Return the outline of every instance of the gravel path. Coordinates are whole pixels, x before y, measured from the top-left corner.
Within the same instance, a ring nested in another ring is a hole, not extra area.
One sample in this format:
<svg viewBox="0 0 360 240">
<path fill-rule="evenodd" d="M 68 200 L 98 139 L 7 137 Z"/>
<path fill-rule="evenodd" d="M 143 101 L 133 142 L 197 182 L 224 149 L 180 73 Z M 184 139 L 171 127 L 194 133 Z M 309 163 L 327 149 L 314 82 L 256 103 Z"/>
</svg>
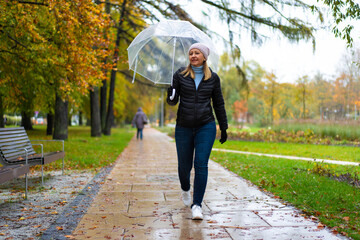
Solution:
<svg viewBox="0 0 360 240">
<path fill-rule="evenodd" d="M 44 188 L 41 188 L 41 177 L 40 173 L 29 173 L 29 191 L 27 200 L 23 200 L 25 182 L 25 178 L 22 177 L 4 184 L 0 185 L 0 239 L 68 239 L 64 236 L 71 233 L 74 228 L 77 224 L 77 218 L 81 217 L 88 207 L 107 173 L 108 173 L 111 167 L 105 168 L 98 174 L 88 171 L 66 171 L 64 176 L 60 171 L 51 171 L 45 175 Z"/>
</svg>

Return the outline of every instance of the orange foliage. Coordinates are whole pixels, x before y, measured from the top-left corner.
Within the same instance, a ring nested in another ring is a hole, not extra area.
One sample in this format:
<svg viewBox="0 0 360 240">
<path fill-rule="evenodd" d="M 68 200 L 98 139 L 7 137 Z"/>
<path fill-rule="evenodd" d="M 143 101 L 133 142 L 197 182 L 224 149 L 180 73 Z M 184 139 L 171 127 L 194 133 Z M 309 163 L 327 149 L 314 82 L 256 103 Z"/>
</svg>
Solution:
<svg viewBox="0 0 360 240">
<path fill-rule="evenodd" d="M 236 100 L 233 105 L 233 117 L 236 121 L 240 122 L 242 120 L 246 120 L 246 114 L 248 110 L 247 105 L 247 101 L 245 100 Z"/>
</svg>

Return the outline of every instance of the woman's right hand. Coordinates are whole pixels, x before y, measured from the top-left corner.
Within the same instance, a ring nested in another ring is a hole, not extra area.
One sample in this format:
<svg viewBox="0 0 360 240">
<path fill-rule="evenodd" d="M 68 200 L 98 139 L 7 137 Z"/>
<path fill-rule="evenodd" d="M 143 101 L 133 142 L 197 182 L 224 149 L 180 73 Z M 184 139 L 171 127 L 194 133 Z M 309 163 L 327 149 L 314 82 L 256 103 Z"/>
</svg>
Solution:
<svg viewBox="0 0 360 240">
<path fill-rule="evenodd" d="M 171 85 L 167 90 L 168 97 L 169 99 L 171 95 L 172 97 L 173 88 Z"/>
</svg>

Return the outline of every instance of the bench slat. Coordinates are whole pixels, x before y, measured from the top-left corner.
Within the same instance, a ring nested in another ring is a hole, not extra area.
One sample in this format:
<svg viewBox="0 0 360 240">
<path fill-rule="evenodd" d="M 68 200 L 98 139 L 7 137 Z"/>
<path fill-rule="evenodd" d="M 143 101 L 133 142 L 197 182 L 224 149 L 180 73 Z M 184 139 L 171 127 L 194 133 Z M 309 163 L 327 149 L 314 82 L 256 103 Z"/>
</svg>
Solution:
<svg viewBox="0 0 360 240">
<path fill-rule="evenodd" d="M 4 131 L 15 130 L 24 130 L 24 128 L 22 127 L 12 127 L 8 128 L 0 128 L 0 131 Z"/>
<path fill-rule="evenodd" d="M 6 160 L 11 161 L 21 160 L 25 160 L 25 158 L 26 158 L 24 154 L 20 154 L 17 152 L 16 152 L 9 154 L 5 155 Z M 29 155 L 33 155 L 37 153 L 33 152 L 28 154 L 28 160 L 31 156 Z"/>
<path fill-rule="evenodd" d="M 12 152 L 8 152 L 5 154 L 2 155 L 6 158 L 9 158 L 15 156 L 26 156 L 25 152 L 24 151 L 18 152 L 20 151 L 10 151 Z M 31 150 L 29 150 L 27 155 L 30 156 L 28 155 L 36 154 L 36 152 Z"/>
<path fill-rule="evenodd" d="M 9 152 L 5 154 L 3 154 L 4 157 L 8 159 L 9 158 L 13 158 L 17 156 L 23 156 L 25 158 L 26 155 L 24 151 L 19 152 L 17 151 L 11 151 L 13 152 Z M 36 154 L 36 152 L 32 151 L 28 151 L 28 156 L 34 154 Z"/>
<path fill-rule="evenodd" d="M 8 144 L 10 143 L 0 145 L 1 150 L 6 151 L 4 150 L 10 149 L 14 149 L 18 148 L 20 150 L 24 148 L 25 147 L 31 147 L 32 149 L 32 146 L 30 142 L 17 141 L 11 144 Z"/>
<path fill-rule="evenodd" d="M 2 128 L 1 127 L 0 132 L 7 132 L 11 133 L 16 132 L 25 132 L 25 129 L 23 127 L 20 127 L 16 128 Z"/>
<path fill-rule="evenodd" d="M 18 151 L 23 151 L 24 148 L 28 148 L 33 149 L 31 143 L 30 143 L 17 142 L 12 145 L 6 145 L 0 146 L 2 152 L 9 150 L 18 149 Z"/>
<path fill-rule="evenodd" d="M 19 135 L 27 135 L 25 131 L 0 131 L 0 134 L 4 136 Z"/>
<path fill-rule="evenodd" d="M 0 142 L 3 142 L 8 141 L 15 138 L 24 139 L 28 139 L 28 137 L 26 135 L 22 134 L 21 135 L 19 134 L 15 135 L 9 135 L 3 136 L 5 135 L 0 135 Z"/>
</svg>

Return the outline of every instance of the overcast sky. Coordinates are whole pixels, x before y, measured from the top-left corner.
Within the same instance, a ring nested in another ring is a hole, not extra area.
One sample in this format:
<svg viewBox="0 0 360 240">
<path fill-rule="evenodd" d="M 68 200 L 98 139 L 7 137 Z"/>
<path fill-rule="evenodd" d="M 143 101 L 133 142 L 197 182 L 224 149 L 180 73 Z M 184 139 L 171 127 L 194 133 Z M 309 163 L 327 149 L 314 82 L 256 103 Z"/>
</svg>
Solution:
<svg viewBox="0 0 360 240">
<path fill-rule="evenodd" d="M 263 68 L 269 72 L 274 72 L 277 77 L 279 82 L 294 82 L 300 77 L 307 75 L 312 78 L 318 71 L 326 77 L 332 79 L 332 76 L 336 76 L 339 69 L 338 65 L 346 52 L 346 41 L 335 37 L 331 30 L 327 31 L 323 30 L 315 34 L 316 40 L 316 50 L 314 54 L 313 47 L 311 42 L 290 43 L 285 39 L 279 40 L 277 36 L 269 40 L 260 46 L 254 46 L 251 42 L 250 36 L 244 31 L 241 39 L 235 42 L 240 46 L 244 60 L 254 60 L 260 64 Z M 195 0 L 188 4 L 180 3 L 189 13 L 194 20 L 202 23 L 226 37 L 228 33 L 226 24 L 219 22 L 214 16 L 210 21 L 202 16 L 202 11 L 207 11 L 199 0 Z M 221 46 L 221 42 L 214 39 L 218 46 Z M 355 27 L 354 32 L 360 29 Z"/>
</svg>

